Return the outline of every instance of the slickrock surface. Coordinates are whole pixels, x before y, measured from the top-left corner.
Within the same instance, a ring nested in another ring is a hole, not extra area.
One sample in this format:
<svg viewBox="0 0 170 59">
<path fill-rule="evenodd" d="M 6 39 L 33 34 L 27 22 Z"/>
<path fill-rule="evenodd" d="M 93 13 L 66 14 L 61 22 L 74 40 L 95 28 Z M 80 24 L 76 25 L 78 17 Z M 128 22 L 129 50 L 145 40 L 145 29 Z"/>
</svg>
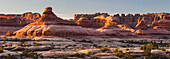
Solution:
<svg viewBox="0 0 170 59">
<path fill-rule="evenodd" d="M 30 51 L 47 51 L 53 49 L 53 47 L 47 46 L 38 46 L 26 47 L 21 47 L 19 46 L 11 50 L 16 51 L 20 51 L 28 49 L 26 50 Z"/>
<path fill-rule="evenodd" d="M 77 53 L 75 52 L 68 52 L 70 51 L 67 52 L 55 51 L 56 52 L 52 51 L 46 51 L 48 52 L 39 53 L 41 54 L 45 57 L 55 57 L 56 59 L 56 57 L 69 56 L 73 56 Z"/>
</svg>

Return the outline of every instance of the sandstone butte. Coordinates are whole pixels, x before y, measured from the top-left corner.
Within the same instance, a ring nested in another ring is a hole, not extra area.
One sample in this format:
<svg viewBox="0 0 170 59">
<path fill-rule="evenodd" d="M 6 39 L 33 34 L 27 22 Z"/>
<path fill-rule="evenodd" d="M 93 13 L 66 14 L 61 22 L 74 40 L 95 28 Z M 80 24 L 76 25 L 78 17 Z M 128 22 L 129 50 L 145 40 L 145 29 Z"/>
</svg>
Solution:
<svg viewBox="0 0 170 59">
<path fill-rule="evenodd" d="M 14 32 L 13 34 L 17 36 L 72 36 L 87 35 L 103 35 L 103 34 L 99 32 L 92 29 L 84 28 L 79 26 L 78 27 L 76 23 L 66 20 L 64 20 L 58 17 L 52 12 L 52 8 L 51 7 L 47 7 L 47 9 L 46 7 L 42 15 L 39 19 L 35 20 L 37 21 L 33 23 L 27 25 L 21 29 Z"/>
</svg>

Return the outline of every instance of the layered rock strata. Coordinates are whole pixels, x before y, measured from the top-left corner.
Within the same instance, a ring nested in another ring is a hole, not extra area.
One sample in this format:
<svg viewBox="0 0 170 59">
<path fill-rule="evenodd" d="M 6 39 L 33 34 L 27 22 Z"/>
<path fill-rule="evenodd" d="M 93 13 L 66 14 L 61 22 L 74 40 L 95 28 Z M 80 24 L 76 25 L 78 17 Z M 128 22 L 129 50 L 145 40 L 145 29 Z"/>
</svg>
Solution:
<svg viewBox="0 0 170 59">
<path fill-rule="evenodd" d="M 79 26 L 78 27 L 76 23 L 65 20 L 62 19 L 58 17 L 52 12 L 52 8 L 50 7 L 49 7 L 45 8 L 45 9 L 41 17 L 42 18 L 39 18 L 36 22 L 29 24 L 23 28 L 13 33 L 17 35 L 15 36 L 25 36 L 23 35 L 30 36 L 72 36 L 87 35 L 101 35 L 103 34 L 99 32 L 91 29 L 85 28 L 83 28 Z"/>
</svg>

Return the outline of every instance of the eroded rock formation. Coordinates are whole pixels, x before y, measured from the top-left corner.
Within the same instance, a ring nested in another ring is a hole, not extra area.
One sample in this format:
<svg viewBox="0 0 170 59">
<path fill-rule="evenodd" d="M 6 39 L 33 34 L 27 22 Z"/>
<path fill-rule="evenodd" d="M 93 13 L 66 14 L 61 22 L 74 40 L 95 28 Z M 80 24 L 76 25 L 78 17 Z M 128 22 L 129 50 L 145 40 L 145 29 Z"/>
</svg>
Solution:
<svg viewBox="0 0 170 59">
<path fill-rule="evenodd" d="M 9 33 L 11 33 L 22 28 L 24 26 L 30 23 L 34 22 L 39 18 L 42 16 L 38 13 L 34 13 L 28 12 L 27 13 L 21 14 L 0 14 L 0 28 L 1 32 L 0 30 L 0 35 L 6 35 L 4 34 L 8 32 L 8 36 L 9 35 L 11 35 Z"/>
<path fill-rule="evenodd" d="M 78 27 L 76 23 L 65 20 L 62 19 L 58 17 L 52 12 L 52 8 L 50 7 L 49 7 L 45 8 L 45 9 L 41 17 L 42 18 L 39 18 L 36 22 L 29 24 L 23 28 L 13 33 L 17 35 L 15 36 L 24 36 L 22 35 L 31 36 L 49 36 L 47 35 L 54 36 L 71 36 L 86 35 L 102 35 L 102 33 L 100 33 L 97 31 L 91 29 L 83 28 L 79 26 Z"/>
<path fill-rule="evenodd" d="M 99 31 L 100 31 L 108 35 L 109 33 L 109 35 L 113 34 L 112 35 L 116 34 L 120 33 L 119 34 L 124 32 L 125 33 L 131 34 L 130 33 L 134 35 L 134 33 L 138 34 L 147 35 L 169 35 L 169 31 L 167 30 L 170 30 L 170 29 L 169 25 L 170 26 L 169 22 L 170 18 L 169 13 L 149 13 L 145 14 L 138 14 L 132 15 L 134 14 L 130 14 L 124 15 L 126 14 L 121 14 L 121 16 L 118 14 L 112 15 L 114 16 L 104 15 L 98 15 L 91 17 L 91 15 L 86 14 L 85 18 L 84 16 L 79 17 L 75 16 L 75 17 L 77 21 L 76 23 L 81 26 L 85 27 L 96 28 L 100 28 L 96 30 Z M 94 23 L 96 26 L 92 26 Z M 121 29 L 125 29 L 127 31 L 125 31 Z M 97 21 L 98 22 L 93 22 L 93 21 Z M 120 30 L 115 30 L 115 29 L 119 29 Z M 97 25 L 99 27 L 96 27 Z"/>
</svg>

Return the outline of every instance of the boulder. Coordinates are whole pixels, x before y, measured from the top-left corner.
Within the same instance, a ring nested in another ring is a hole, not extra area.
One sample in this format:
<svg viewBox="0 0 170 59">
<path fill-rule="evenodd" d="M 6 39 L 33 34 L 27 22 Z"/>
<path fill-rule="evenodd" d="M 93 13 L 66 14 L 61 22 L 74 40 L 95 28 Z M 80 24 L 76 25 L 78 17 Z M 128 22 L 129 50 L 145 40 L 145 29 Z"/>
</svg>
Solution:
<svg viewBox="0 0 170 59">
<path fill-rule="evenodd" d="M 160 50 L 151 50 L 151 53 L 157 55 L 166 55 L 166 53 L 164 51 Z"/>
</svg>

